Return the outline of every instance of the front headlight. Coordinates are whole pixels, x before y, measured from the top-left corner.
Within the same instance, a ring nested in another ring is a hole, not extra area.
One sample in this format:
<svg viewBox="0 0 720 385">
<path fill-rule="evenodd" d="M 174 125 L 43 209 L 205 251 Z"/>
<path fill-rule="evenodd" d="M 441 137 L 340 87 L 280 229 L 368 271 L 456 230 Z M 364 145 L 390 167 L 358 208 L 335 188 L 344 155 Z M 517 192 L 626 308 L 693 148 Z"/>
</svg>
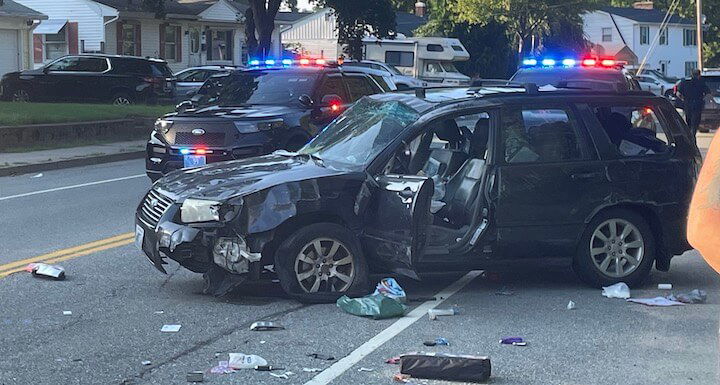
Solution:
<svg viewBox="0 0 720 385">
<path fill-rule="evenodd" d="M 166 134 L 169 130 L 173 123 L 173 121 L 166 120 L 162 119 L 157 119 L 154 126 L 155 131 L 162 134 Z"/>
<path fill-rule="evenodd" d="M 190 198 L 185 200 L 181 207 L 181 218 L 182 222 L 187 223 L 218 221 L 220 220 L 220 209 L 221 203 L 216 201 L 208 200 L 194 199 Z"/>
<path fill-rule="evenodd" d="M 280 119 L 278 120 L 263 121 L 257 122 L 239 121 L 235 121 L 234 124 L 239 133 L 245 134 L 250 133 L 255 133 L 261 131 L 266 131 L 281 128 L 285 126 L 284 120 Z"/>
</svg>

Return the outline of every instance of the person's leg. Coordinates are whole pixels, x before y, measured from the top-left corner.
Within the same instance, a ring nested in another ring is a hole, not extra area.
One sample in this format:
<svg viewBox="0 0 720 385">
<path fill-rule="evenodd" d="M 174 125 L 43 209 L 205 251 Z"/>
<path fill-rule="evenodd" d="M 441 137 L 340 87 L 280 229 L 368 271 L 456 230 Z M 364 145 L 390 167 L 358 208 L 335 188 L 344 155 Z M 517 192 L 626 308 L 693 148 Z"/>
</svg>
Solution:
<svg viewBox="0 0 720 385">
<path fill-rule="evenodd" d="M 700 121 L 699 120 L 699 109 L 695 106 L 688 106 L 687 113 L 688 117 L 687 121 L 691 131 L 692 135 L 696 136 Z"/>
</svg>

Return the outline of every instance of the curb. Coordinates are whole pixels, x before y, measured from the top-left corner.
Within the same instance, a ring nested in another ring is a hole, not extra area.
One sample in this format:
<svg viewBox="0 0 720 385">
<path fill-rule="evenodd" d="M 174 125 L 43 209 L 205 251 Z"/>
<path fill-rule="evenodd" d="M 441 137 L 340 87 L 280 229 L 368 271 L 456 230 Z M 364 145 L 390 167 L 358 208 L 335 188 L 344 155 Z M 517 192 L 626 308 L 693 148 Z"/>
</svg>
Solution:
<svg viewBox="0 0 720 385">
<path fill-rule="evenodd" d="M 4 168 L 0 168 L 0 177 L 7 176 L 11 176 L 42 171 L 46 171 L 99 164 L 107 163 L 126 160 L 137 159 L 145 157 L 146 150 L 141 150 L 129 152 L 119 153 L 72 159 L 41 163 L 13 166 Z"/>
</svg>

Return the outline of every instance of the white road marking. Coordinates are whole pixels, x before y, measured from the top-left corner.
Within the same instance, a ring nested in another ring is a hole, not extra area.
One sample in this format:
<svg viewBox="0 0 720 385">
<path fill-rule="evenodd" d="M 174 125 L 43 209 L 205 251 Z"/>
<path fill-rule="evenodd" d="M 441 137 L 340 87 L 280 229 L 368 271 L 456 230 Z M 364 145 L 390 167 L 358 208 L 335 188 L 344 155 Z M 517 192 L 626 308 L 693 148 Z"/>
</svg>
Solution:
<svg viewBox="0 0 720 385">
<path fill-rule="evenodd" d="M 327 385 L 345 372 L 375 350 L 407 328 L 421 318 L 426 315 L 428 310 L 434 308 L 456 293 L 482 273 L 479 269 L 469 272 L 465 275 L 435 295 L 437 299 L 425 302 L 366 342 L 303 385 Z"/>
<path fill-rule="evenodd" d="M 138 174 L 140 175 L 135 175 L 98 181 L 80 184 L 49 189 L 36 191 L 14 195 L 2 197 L 0 197 L 0 201 L 23 197 L 65 190 L 84 187 L 108 183 L 119 181 L 127 180 L 147 176 L 144 174 Z"/>
</svg>

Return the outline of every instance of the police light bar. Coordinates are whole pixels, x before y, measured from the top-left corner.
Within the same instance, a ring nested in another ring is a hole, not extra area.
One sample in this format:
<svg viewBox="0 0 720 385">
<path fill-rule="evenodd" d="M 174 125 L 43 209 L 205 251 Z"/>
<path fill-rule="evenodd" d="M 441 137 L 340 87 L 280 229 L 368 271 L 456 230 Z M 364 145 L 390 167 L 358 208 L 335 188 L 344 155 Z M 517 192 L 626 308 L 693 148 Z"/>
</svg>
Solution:
<svg viewBox="0 0 720 385">
<path fill-rule="evenodd" d="M 300 66 L 317 65 L 321 66 L 327 64 L 326 60 L 321 58 L 319 59 L 301 58 L 296 60 L 288 58 L 280 59 L 268 58 L 263 60 L 257 59 L 251 59 L 247 62 L 249 67 L 287 67 L 299 64 Z"/>
<path fill-rule="evenodd" d="M 585 57 L 580 59 L 569 57 L 558 59 L 552 57 L 538 58 L 530 57 L 522 60 L 521 65 L 523 67 L 576 67 L 580 66 L 585 67 L 599 67 L 610 68 L 627 63 L 616 60 L 614 57 L 605 57 L 601 58 L 593 57 Z"/>
</svg>

